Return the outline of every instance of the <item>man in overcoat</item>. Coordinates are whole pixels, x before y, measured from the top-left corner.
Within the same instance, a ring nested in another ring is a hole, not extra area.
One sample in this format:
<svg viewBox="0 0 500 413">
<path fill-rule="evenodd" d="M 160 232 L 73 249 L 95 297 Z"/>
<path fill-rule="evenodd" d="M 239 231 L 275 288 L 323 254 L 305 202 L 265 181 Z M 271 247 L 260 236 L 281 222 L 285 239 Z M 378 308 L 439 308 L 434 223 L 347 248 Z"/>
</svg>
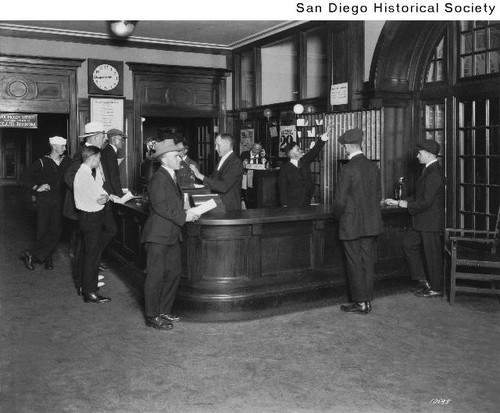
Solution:
<svg viewBox="0 0 500 413">
<path fill-rule="evenodd" d="M 341 311 L 365 314 L 371 312 L 371 302 L 373 298 L 374 274 L 374 268 L 376 248 L 376 237 L 383 232 L 383 224 L 380 204 L 382 199 L 380 170 L 374 162 L 366 158 L 361 149 L 363 134 L 361 129 L 350 129 L 339 138 L 339 142 L 344 145 L 350 161 L 342 167 L 339 173 L 333 203 L 334 214 L 339 222 L 339 237 L 344 247 L 351 300 L 351 304 L 341 306 Z"/>
</svg>

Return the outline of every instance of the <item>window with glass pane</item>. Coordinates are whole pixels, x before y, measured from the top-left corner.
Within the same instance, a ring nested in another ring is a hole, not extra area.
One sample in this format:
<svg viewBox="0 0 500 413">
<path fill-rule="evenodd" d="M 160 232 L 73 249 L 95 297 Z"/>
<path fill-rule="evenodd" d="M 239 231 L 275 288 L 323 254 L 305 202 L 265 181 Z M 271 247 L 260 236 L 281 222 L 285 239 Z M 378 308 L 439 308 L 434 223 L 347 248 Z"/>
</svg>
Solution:
<svg viewBox="0 0 500 413">
<path fill-rule="evenodd" d="M 458 221 L 462 228 L 481 230 L 493 230 L 500 201 L 500 98 L 459 102 L 458 164 L 457 185 L 459 189 L 459 200 Z"/>
<path fill-rule="evenodd" d="M 445 81 L 446 69 L 445 65 L 446 61 L 445 59 L 444 52 L 445 37 L 443 37 L 435 48 L 432 58 L 430 59 L 428 67 L 426 73 L 427 73 L 425 82 L 427 83 Z"/>
<path fill-rule="evenodd" d="M 313 30 L 306 33 L 306 86 L 306 98 L 325 97 L 327 93 L 327 65 L 326 42 L 326 31 L 322 28 Z"/>
<path fill-rule="evenodd" d="M 466 22 L 464 21 L 460 23 L 460 77 L 464 78 L 500 72 L 500 22 L 496 21 L 472 21 Z"/>
<path fill-rule="evenodd" d="M 254 92 L 255 80 L 255 67 L 253 50 L 249 50 L 241 53 L 240 58 L 240 108 L 244 108 L 251 107 L 255 106 Z"/>
<path fill-rule="evenodd" d="M 443 100 L 438 103 L 426 103 L 424 107 L 424 111 L 425 139 L 431 139 L 435 140 L 439 143 L 441 147 L 439 155 L 441 158 L 445 152 L 445 138 L 444 140 L 445 132 L 445 101 Z"/>
<path fill-rule="evenodd" d="M 262 97 L 262 105 L 281 102 L 294 101 L 298 99 L 298 76 L 297 41 L 295 37 L 291 37 L 266 46 L 261 47 Z"/>
</svg>

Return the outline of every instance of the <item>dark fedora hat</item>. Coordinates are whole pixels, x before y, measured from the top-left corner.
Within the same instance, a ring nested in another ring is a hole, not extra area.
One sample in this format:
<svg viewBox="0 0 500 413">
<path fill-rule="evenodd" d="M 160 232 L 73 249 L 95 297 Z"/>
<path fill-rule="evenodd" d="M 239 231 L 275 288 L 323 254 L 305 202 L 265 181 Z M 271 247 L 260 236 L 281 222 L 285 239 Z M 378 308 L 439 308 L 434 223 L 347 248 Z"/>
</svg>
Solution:
<svg viewBox="0 0 500 413">
<path fill-rule="evenodd" d="M 183 151 L 184 147 L 182 143 L 175 143 L 174 139 L 166 139 L 164 140 L 156 143 L 154 148 L 155 152 L 153 155 L 153 157 L 157 158 L 166 153 L 175 151 L 178 152 Z"/>
<path fill-rule="evenodd" d="M 432 154 L 437 155 L 439 154 L 440 148 L 440 144 L 434 140 L 432 139 L 427 139 L 423 141 L 416 144 L 417 149 L 422 150 L 424 150 Z"/>
</svg>

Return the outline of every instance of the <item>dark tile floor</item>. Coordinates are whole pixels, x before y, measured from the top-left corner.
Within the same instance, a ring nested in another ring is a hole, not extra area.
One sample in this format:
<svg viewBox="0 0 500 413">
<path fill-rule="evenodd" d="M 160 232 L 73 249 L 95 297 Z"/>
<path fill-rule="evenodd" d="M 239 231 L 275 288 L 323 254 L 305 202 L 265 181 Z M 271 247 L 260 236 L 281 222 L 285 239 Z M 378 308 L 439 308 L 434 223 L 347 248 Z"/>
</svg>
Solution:
<svg viewBox="0 0 500 413">
<path fill-rule="evenodd" d="M 341 313 L 336 305 L 244 322 L 218 323 L 180 322 L 169 332 L 160 332 L 144 326 L 140 291 L 124 281 L 125 277 L 112 267 L 105 274 L 104 293 L 112 296 L 112 302 L 103 305 L 86 304 L 76 295 L 71 278 L 67 242 L 62 242 L 56 254 L 54 271 L 46 271 L 40 266 L 33 272 L 26 270 L 18 253 L 31 242 L 34 224 L 31 206 L 17 186 L 0 186 L 0 412 L 121 412 L 395 412 L 497 412 L 500 405 L 498 386 L 500 374 L 500 306 L 495 298 L 459 295 L 453 308 L 443 299 L 420 299 L 405 291 L 379 297 L 373 304 L 373 311 L 368 317 Z"/>
</svg>

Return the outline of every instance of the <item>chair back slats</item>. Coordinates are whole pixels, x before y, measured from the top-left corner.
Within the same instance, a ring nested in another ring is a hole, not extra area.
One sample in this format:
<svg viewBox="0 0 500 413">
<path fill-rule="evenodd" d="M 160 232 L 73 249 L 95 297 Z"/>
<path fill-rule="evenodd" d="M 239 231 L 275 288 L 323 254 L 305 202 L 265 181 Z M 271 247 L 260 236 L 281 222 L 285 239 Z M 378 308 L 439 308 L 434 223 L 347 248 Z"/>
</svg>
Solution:
<svg viewBox="0 0 500 413">
<path fill-rule="evenodd" d="M 446 228 L 444 236 L 445 242 L 445 280 L 447 275 L 448 260 L 449 261 L 450 279 L 449 300 L 450 304 L 454 304 L 456 292 L 461 292 L 500 295 L 500 257 L 498 245 L 500 241 L 500 207 L 499 205 L 494 230 L 475 230 L 456 228 Z"/>
</svg>

